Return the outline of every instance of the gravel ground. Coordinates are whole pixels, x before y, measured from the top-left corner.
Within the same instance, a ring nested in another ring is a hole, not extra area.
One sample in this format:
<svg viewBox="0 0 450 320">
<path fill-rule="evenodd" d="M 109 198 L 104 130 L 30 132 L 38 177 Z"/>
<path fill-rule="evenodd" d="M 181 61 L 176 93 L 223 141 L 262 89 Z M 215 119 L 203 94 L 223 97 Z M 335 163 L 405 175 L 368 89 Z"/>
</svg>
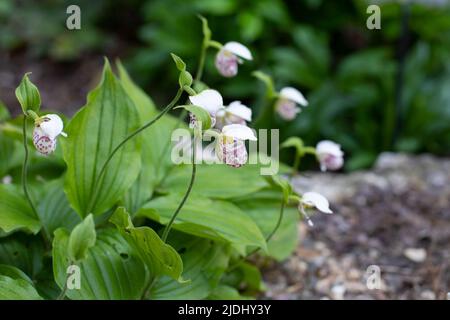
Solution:
<svg viewBox="0 0 450 320">
<path fill-rule="evenodd" d="M 295 179 L 294 184 L 298 191 L 315 190 L 327 196 L 331 202 L 335 215 L 313 215 L 315 225 L 312 229 L 303 223 L 298 226 L 301 236 L 301 240 L 295 254 L 283 263 L 271 263 L 263 269 L 263 276 L 268 289 L 263 298 L 272 299 L 446 299 L 450 288 L 450 159 L 437 159 L 429 155 L 414 156 L 386 153 L 380 156 L 373 170 L 348 174 L 308 173 Z M 376 277 L 379 270 L 380 278 Z"/>
</svg>

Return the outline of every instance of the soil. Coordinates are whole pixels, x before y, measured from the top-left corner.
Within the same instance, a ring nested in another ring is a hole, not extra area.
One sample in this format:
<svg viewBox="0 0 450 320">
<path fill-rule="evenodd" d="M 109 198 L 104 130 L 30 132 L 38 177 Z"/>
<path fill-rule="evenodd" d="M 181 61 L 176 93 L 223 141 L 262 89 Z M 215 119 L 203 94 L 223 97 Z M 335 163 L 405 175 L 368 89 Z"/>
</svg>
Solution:
<svg viewBox="0 0 450 320">
<path fill-rule="evenodd" d="M 307 173 L 294 179 L 295 188 L 300 192 L 314 190 L 327 196 L 335 215 L 317 214 L 313 216 L 314 228 L 302 223 L 298 227 L 302 238 L 294 255 L 282 263 L 273 262 L 263 269 L 263 277 L 268 289 L 263 298 L 272 299 L 450 299 L 450 169 L 450 159 L 437 159 L 429 155 L 414 156 L 386 153 L 380 156 L 374 170 L 349 174 Z M 380 281 L 376 282 L 376 272 L 380 272 Z"/>
</svg>

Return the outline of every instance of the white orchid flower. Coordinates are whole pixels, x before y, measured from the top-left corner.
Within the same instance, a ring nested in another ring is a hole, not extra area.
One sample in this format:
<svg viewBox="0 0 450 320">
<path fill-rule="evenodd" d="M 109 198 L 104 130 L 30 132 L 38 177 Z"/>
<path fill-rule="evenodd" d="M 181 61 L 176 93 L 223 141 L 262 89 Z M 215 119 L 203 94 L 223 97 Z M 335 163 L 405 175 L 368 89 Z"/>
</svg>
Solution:
<svg viewBox="0 0 450 320">
<path fill-rule="evenodd" d="M 48 114 L 38 118 L 35 122 L 35 127 L 33 133 L 33 143 L 36 148 L 41 154 L 48 155 L 52 153 L 56 149 L 57 139 L 59 135 L 66 137 L 67 135 L 63 130 L 63 122 L 59 116 L 55 114 Z"/>
<path fill-rule="evenodd" d="M 194 105 L 201 107 L 207 111 L 210 115 L 211 119 L 211 126 L 214 127 L 216 120 L 216 114 L 223 106 L 223 99 L 220 93 L 213 89 L 206 89 L 196 95 L 189 97 L 190 102 Z M 190 127 L 192 128 L 196 126 L 197 121 L 194 115 L 190 113 Z"/>
<path fill-rule="evenodd" d="M 283 119 L 287 121 L 291 121 L 295 118 L 297 114 L 301 112 L 301 108 L 296 105 L 304 106 L 308 106 L 308 102 L 300 91 L 294 88 L 290 87 L 284 87 L 279 93 L 279 98 L 276 104 L 276 110 L 279 115 Z"/>
<path fill-rule="evenodd" d="M 257 139 L 253 131 L 248 127 L 243 125 L 237 124 L 232 124 L 223 127 L 222 131 L 218 139 L 218 142 L 216 146 L 216 153 L 219 160 L 224 163 L 230 166 L 237 168 L 243 166 L 247 162 L 248 156 L 247 151 L 245 145 L 245 140 L 251 140 L 256 141 Z"/>
<path fill-rule="evenodd" d="M 215 64 L 220 74 L 226 77 L 234 77 L 238 72 L 238 64 L 243 62 L 240 58 L 247 60 L 252 60 L 253 58 L 251 53 L 249 49 L 245 46 L 240 43 L 236 42 L 228 42 L 220 49 L 216 56 Z"/>
<path fill-rule="evenodd" d="M 217 113 L 217 123 L 216 128 L 221 129 L 224 125 L 237 124 L 246 125 L 246 122 L 250 122 L 252 119 L 252 110 L 246 106 L 239 101 L 234 101 L 229 104 L 229 106 L 224 109 L 219 110 Z"/>
<path fill-rule="evenodd" d="M 344 157 L 343 159 L 344 154 L 342 150 L 340 145 L 332 141 L 325 140 L 319 142 L 316 147 L 317 158 L 320 164 L 321 171 L 332 170 L 339 170 L 343 166 L 344 162 Z"/>
<path fill-rule="evenodd" d="M 305 218 L 310 226 L 313 226 L 313 223 L 310 218 L 306 213 L 305 208 L 315 208 L 320 211 L 327 214 L 331 214 L 333 213 L 329 207 L 329 201 L 322 195 L 316 192 L 308 192 L 304 193 L 298 206 L 299 211 L 305 216 Z"/>
</svg>

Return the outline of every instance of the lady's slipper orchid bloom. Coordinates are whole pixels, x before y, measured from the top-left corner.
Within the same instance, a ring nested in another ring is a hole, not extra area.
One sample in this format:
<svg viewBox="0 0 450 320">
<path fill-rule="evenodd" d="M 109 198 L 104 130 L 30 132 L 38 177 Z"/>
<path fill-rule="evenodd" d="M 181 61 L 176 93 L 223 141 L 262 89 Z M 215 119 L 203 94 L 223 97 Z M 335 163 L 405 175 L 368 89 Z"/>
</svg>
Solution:
<svg viewBox="0 0 450 320">
<path fill-rule="evenodd" d="M 296 105 L 307 106 L 309 102 L 305 98 L 301 92 L 294 88 L 290 87 L 286 87 L 281 90 L 279 94 L 279 98 L 276 104 L 276 110 L 279 115 L 283 119 L 287 121 L 291 121 L 295 118 L 297 114 L 301 112 L 301 108 Z"/>
<path fill-rule="evenodd" d="M 243 104 L 239 101 L 235 101 L 231 103 L 230 102 L 229 106 L 224 109 L 219 110 L 217 113 L 217 123 L 216 128 L 221 129 L 224 125 L 237 124 L 246 125 L 246 122 L 250 122 L 252 118 L 252 110 Z"/>
<path fill-rule="evenodd" d="M 305 192 L 302 197 L 298 207 L 300 212 L 305 216 L 305 218 L 310 226 L 313 226 L 313 223 L 307 214 L 305 210 L 305 208 L 309 208 L 313 207 L 322 212 L 327 214 L 331 214 L 333 213 L 330 209 L 328 200 L 322 195 L 318 193 L 314 192 Z"/>
<path fill-rule="evenodd" d="M 47 114 L 35 120 L 35 127 L 33 133 L 33 143 L 36 148 L 41 154 L 48 155 L 52 153 L 56 148 L 57 138 L 60 134 L 66 138 L 67 134 L 63 132 L 63 122 L 59 116 L 55 114 Z"/>
<path fill-rule="evenodd" d="M 216 56 L 215 65 L 221 75 L 225 77 L 233 77 L 237 74 L 238 70 L 238 64 L 243 62 L 240 58 L 248 60 L 252 60 L 253 58 L 249 49 L 245 46 L 237 42 L 228 42 L 220 49 Z"/>
<path fill-rule="evenodd" d="M 221 162 L 233 167 L 237 168 L 243 166 L 247 162 L 248 156 L 247 151 L 245 145 L 245 140 L 251 140 L 256 141 L 257 139 L 252 130 L 248 127 L 243 125 L 237 124 L 232 124 L 223 127 L 222 132 L 218 138 L 218 142 L 216 148 L 216 153 L 218 158 Z"/>
<path fill-rule="evenodd" d="M 343 158 L 344 154 L 342 150 L 340 145 L 328 140 L 324 140 L 317 144 L 316 149 L 317 158 L 320 164 L 321 171 L 332 170 L 338 170 L 343 166 L 344 162 Z"/>
<path fill-rule="evenodd" d="M 223 108 L 223 99 L 221 95 L 218 91 L 211 89 L 206 89 L 196 95 L 189 97 L 190 102 L 194 105 L 201 107 L 206 110 L 210 114 L 211 118 L 211 127 L 215 126 L 216 118 L 216 114 L 219 109 Z M 192 128 L 196 127 L 196 123 L 197 121 L 194 115 L 190 113 L 190 127 Z"/>
</svg>

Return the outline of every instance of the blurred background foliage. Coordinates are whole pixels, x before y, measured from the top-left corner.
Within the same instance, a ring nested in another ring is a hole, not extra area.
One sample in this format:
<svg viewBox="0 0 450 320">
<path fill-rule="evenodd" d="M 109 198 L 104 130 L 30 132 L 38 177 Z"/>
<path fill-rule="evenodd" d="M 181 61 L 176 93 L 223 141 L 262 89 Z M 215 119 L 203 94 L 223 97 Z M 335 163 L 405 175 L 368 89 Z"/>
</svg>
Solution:
<svg viewBox="0 0 450 320">
<path fill-rule="evenodd" d="M 351 170 L 370 166 L 381 151 L 430 152 L 440 155 L 450 155 L 450 6 L 447 0 L 409 1 L 385 1 L 381 3 L 381 30 L 367 30 L 366 25 L 368 2 L 363 0 L 324 1 L 320 0 L 287 1 L 275 0 L 138 0 L 120 1 L 100 0 L 94 1 L 44 0 L 36 1 L 0 0 L 0 49 L 11 54 L 24 54 L 29 59 L 38 60 L 49 59 L 59 64 L 73 63 L 94 55 L 120 56 L 132 75 L 154 98 L 157 103 L 163 103 L 171 96 L 177 84 L 177 73 L 168 53 L 173 52 L 184 58 L 192 72 L 196 69 L 202 36 L 198 13 L 208 18 L 214 39 L 223 43 L 233 40 L 247 44 L 255 56 L 254 62 L 241 65 L 239 76 L 232 79 L 223 79 L 216 71 L 213 64 L 214 51 L 209 51 L 204 78 L 211 87 L 220 89 L 228 102 L 239 98 L 257 113 L 263 104 L 264 88 L 250 73 L 258 68 L 274 77 L 277 88 L 288 85 L 298 87 L 311 103 L 293 122 L 285 123 L 276 118 L 275 126 L 281 128 L 282 139 L 292 136 L 300 136 L 310 146 L 322 139 L 330 139 L 342 144 L 347 158 L 346 169 Z M 70 31 L 65 28 L 66 7 L 71 4 L 79 4 L 82 14 L 82 31 Z M 289 161 L 292 154 L 284 154 L 283 158 Z"/>
</svg>

